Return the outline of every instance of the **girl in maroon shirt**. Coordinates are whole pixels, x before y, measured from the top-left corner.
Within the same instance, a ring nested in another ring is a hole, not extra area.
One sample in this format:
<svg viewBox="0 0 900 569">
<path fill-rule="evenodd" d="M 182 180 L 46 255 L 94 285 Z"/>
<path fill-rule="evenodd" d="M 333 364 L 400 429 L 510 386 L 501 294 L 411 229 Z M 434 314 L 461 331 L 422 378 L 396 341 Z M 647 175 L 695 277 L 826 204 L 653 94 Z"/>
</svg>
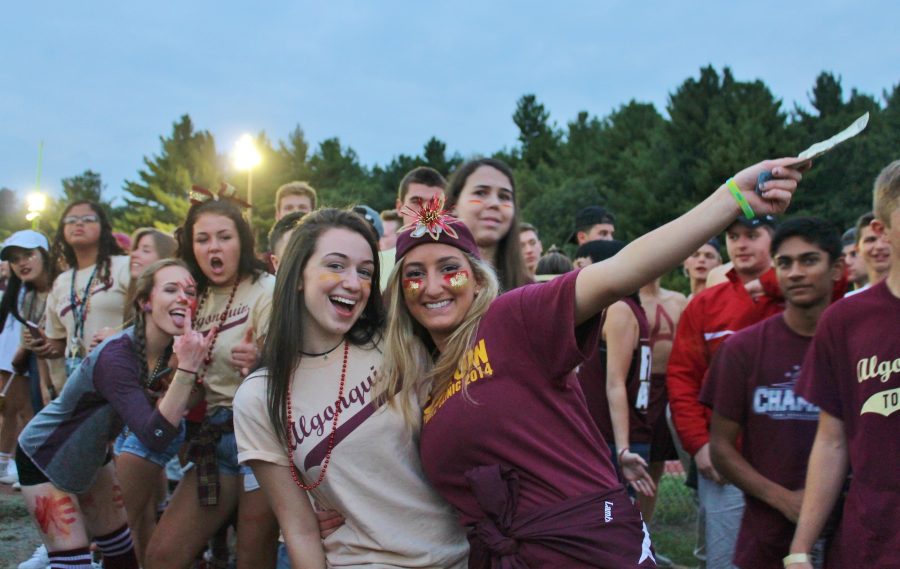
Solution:
<svg viewBox="0 0 900 569">
<path fill-rule="evenodd" d="M 462 223 L 444 214 L 438 201 L 420 212 L 419 220 L 400 234 L 397 244 L 397 262 L 388 284 L 389 312 L 383 383 L 384 396 L 415 390 L 430 397 L 423 414 L 419 409 L 403 409 L 411 422 L 423 420 L 420 448 L 425 472 L 436 488 L 459 511 L 461 521 L 468 526 L 472 549 L 470 566 L 654 567 L 655 563 L 646 529 L 615 475 L 605 444 L 588 414 L 572 370 L 583 359 L 586 348 L 596 345 L 600 311 L 667 271 L 736 218 L 740 208 L 724 183 L 714 194 L 682 217 L 634 241 L 614 257 L 545 284 L 522 287 L 498 297 L 498 282 L 491 267 L 482 260 L 473 235 Z M 801 176 L 785 159 L 754 164 L 735 175 L 733 182 L 756 213 L 783 212 Z M 754 193 L 759 174 L 770 169 L 775 177 Z"/>
</svg>

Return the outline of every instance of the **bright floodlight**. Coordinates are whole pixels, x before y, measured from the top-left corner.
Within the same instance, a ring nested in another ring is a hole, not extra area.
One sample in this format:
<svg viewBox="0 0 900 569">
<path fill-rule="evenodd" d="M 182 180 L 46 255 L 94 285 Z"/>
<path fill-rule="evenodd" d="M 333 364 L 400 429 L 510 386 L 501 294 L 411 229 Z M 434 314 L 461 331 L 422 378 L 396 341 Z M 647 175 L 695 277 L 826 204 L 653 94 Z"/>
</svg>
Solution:
<svg viewBox="0 0 900 569">
<path fill-rule="evenodd" d="M 36 192 L 26 195 L 26 201 L 28 212 L 38 214 L 46 208 L 46 197 L 43 193 Z"/>
<path fill-rule="evenodd" d="M 249 134 L 244 134 L 239 138 L 234 147 L 233 158 L 235 167 L 241 170 L 250 170 L 257 166 L 261 161 L 261 157 L 255 146 L 254 138 Z"/>
</svg>

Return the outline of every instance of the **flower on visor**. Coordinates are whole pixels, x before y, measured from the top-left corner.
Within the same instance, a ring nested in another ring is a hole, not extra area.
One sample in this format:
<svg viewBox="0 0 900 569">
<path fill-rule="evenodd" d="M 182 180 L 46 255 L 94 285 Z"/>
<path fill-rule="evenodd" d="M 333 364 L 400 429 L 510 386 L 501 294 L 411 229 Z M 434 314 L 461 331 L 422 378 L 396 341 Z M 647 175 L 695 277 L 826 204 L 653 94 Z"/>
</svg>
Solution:
<svg viewBox="0 0 900 569">
<path fill-rule="evenodd" d="M 449 215 L 448 211 L 443 209 L 444 201 L 443 196 L 433 196 L 428 202 L 416 210 L 406 205 L 406 210 L 416 216 L 415 221 L 402 228 L 401 231 L 411 231 L 411 237 L 418 238 L 426 234 L 430 235 L 435 241 L 439 240 L 442 232 L 457 240 L 458 235 L 451 225 L 459 221 Z"/>
</svg>

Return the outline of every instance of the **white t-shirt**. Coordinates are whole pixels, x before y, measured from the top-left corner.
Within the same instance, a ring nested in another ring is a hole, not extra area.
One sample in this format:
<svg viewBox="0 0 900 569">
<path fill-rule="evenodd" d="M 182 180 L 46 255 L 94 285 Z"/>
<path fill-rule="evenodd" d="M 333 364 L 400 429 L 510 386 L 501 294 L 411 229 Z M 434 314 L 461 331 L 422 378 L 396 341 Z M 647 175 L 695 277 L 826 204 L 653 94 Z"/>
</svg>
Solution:
<svg viewBox="0 0 900 569">
<path fill-rule="evenodd" d="M 11 313 L 8 314 L 3 328 L 0 332 L 0 371 L 11 373 L 13 372 L 12 361 L 20 345 L 22 325 Z"/>
<path fill-rule="evenodd" d="M 108 281 L 104 281 L 98 271 L 92 282 L 84 325 L 83 341 L 85 350 L 89 347 L 93 335 L 103 327 L 119 328 L 122 323 L 127 291 L 130 280 L 129 256 L 112 256 L 110 260 L 110 273 Z M 71 286 L 73 270 L 71 269 L 59 275 L 54 282 L 47 300 L 45 330 L 48 337 L 54 339 L 66 339 L 67 345 L 75 331 L 75 314 L 71 300 Z M 94 270 L 95 264 L 75 272 L 75 293 L 80 300 L 85 296 L 85 289 Z"/>
<path fill-rule="evenodd" d="M 418 434 L 407 430 L 400 410 L 390 405 L 375 409 L 371 396 L 382 356 L 378 349 L 351 346 L 341 413 L 333 451 L 325 479 L 311 494 L 321 506 L 338 511 L 345 517 L 345 524 L 323 541 L 329 567 L 463 567 L 467 565 L 468 543 L 453 510 L 427 483 L 418 454 Z M 317 479 L 327 450 L 343 361 L 342 346 L 326 357 L 302 358 L 292 380 L 293 445 L 299 439 L 299 446 L 292 452 L 298 473 L 308 485 Z M 267 411 L 267 370 L 261 369 L 249 376 L 236 394 L 234 420 L 240 463 L 256 460 L 288 467 L 287 451 L 274 433 Z"/>
<path fill-rule="evenodd" d="M 230 362 L 232 348 L 241 342 L 250 325 L 254 328 L 253 336 L 255 342 L 266 335 L 269 326 L 274 290 L 275 277 L 265 272 L 255 281 L 250 277 L 245 277 L 240 283 L 229 308 L 228 303 L 233 287 L 209 287 L 209 294 L 202 298 L 194 326 L 197 331 L 206 331 L 219 324 L 223 312 L 228 308 L 228 314 L 219 329 L 212 355 L 212 361 L 203 378 L 206 390 L 207 414 L 211 414 L 218 407 L 230 408 L 236 391 L 243 378 Z"/>
<path fill-rule="evenodd" d="M 109 278 L 105 282 L 99 273 L 95 274 L 91 286 L 81 341 L 86 355 L 89 349 L 93 335 L 105 326 L 117 330 L 123 325 L 124 306 L 127 301 L 127 291 L 130 281 L 130 258 L 126 256 L 112 256 L 110 260 Z M 88 282 L 95 268 L 95 264 L 80 270 L 69 269 L 56 278 L 47 299 L 44 325 L 47 336 L 52 339 L 66 339 L 67 350 L 75 333 L 75 314 L 71 300 L 71 287 L 73 272 L 75 276 L 75 291 L 77 298 L 83 300 Z M 60 388 L 66 381 L 64 359 L 49 360 L 51 377 L 54 385 Z"/>
</svg>

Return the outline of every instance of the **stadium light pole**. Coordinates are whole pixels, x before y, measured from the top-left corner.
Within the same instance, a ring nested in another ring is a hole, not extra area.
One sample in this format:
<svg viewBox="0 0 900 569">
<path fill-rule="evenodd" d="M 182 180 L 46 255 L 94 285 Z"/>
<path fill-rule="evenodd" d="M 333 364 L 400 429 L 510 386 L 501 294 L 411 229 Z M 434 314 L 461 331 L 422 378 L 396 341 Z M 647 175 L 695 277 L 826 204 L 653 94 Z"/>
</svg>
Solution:
<svg viewBox="0 0 900 569">
<path fill-rule="evenodd" d="M 33 231 L 38 229 L 38 220 L 41 214 L 45 210 L 47 200 L 45 194 L 38 192 L 34 192 L 26 195 L 26 201 L 27 209 L 26 220 L 31 222 Z"/>
<path fill-rule="evenodd" d="M 238 140 L 235 145 L 233 153 L 233 162 L 235 167 L 239 170 L 246 170 L 248 179 L 247 184 L 247 202 L 252 206 L 253 202 L 252 197 L 252 170 L 261 163 L 261 156 L 256 147 L 253 136 L 249 134 L 243 134 Z M 252 229 L 252 211 L 248 211 L 248 221 Z"/>
</svg>

